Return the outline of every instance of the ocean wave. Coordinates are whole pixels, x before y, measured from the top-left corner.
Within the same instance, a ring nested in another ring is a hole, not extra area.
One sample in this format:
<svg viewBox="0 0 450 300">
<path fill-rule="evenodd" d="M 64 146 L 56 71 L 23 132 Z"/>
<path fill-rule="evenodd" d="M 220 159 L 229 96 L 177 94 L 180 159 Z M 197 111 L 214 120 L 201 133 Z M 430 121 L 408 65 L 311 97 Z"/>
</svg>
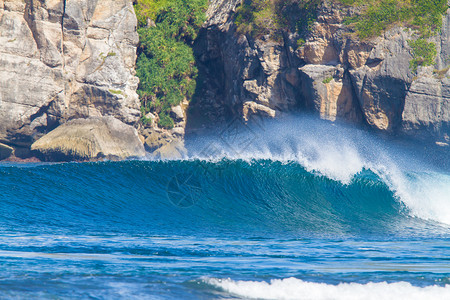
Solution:
<svg viewBox="0 0 450 300">
<path fill-rule="evenodd" d="M 433 285 L 433 286 L 420 287 L 414 286 L 407 282 L 396 282 L 392 283 L 382 282 L 370 282 L 365 284 L 353 283 L 343 283 L 336 285 L 321 283 L 309 282 L 294 278 L 278 279 L 274 279 L 269 282 L 259 281 L 237 281 L 229 279 L 205 278 L 203 282 L 233 295 L 253 299 L 281 299 L 285 300 L 294 299 L 299 300 L 303 299 L 328 300 L 332 299 L 337 300 L 341 299 L 350 300 L 362 299 L 369 300 L 389 300 L 406 299 L 411 300 L 418 299 L 422 300 L 427 299 L 439 300 L 440 299 L 450 299 L 450 285 L 442 286 Z"/>
<path fill-rule="evenodd" d="M 448 163 L 448 155 L 441 156 L 440 159 L 434 159 L 437 164 L 433 164 L 427 159 L 434 155 L 430 149 L 423 150 L 417 145 L 408 143 L 408 147 L 384 140 L 365 131 L 340 124 L 334 124 L 301 116 L 249 124 L 241 124 L 235 127 L 230 126 L 215 133 L 211 137 L 205 136 L 188 141 L 189 158 L 217 162 L 222 159 L 247 161 L 266 160 L 288 163 L 297 162 L 308 172 L 334 180 L 346 185 L 351 185 L 366 170 L 373 172 L 394 194 L 398 202 L 405 206 L 411 216 L 440 222 L 450 226 L 450 170 L 445 168 Z"/>
<path fill-rule="evenodd" d="M 396 147 L 361 130 L 305 118 L 299 118 L 254 125 L 239 124 L 238 128 L 227 128 L 214 135 L 185 140 L 189 155 L 182 160 L 111 162 L 77 164 L 73 163 L 49 165 L 0 167 L 2 197 L 7 198 L 3 205 L 11 202 L 11 198 L 19 200 L 11 203 L 11 209 L 22 209 L 20 204 L 28 209 L 39 206 L 58 211 L 63 215 L 57 220 L 69 214 L 60 207 L 69 206 L 80 217 L 99 214 L 97 204 L 101 204 L 104 211 L 116 217 L 115 222 L 140 215 L 144 211 L 158 219 L 154 211 L 148 212 L 148 207 L 160 208 L 159 215 L 169 220 L 179 218 L 183 213 L 175 209 L 181 208 L 188 209 L 190 213 L 212 225 L 217 222 L 260 224 L 314 231 L 353 232 L 360 229 L 375 228 L 385 231 L 386 227 L 404 226 L 397 221 L 410 217 L 450 226 L 450 173 L 425 162 L 411 151 Z M 31 200 L 40 197 L 46 201 L 35 203 Z M 5 208 L 5 215 L 8 219 L 15 214 L 7 213 Z M 127 210 L 113 209 L 127 206 Z M 124 211 L 128 211 L 130 216 L 123 216 Z"/>
<path fill-rule="evenodd" d="M 441 174 L 424 173 L 424 181 L 438 191 L 434 193 L 428 192 L 426 184 L 419 181 L 421 174 L 413 173 L 405 177 L 410 187 L 405 185 L 402 191 L 412 194 L 410 199 L 398 195 L 381 176 L 369 169 L 363 169 L 353 177 L 349 183 L 344 183 L 307 170 L 297 162 L 283 162 L 268 160 L 255 160 L 249 161 L 224 159 L 216 162 L 201 160 L 161 161 L 139 161 L 44 165 L 32 168 L 10 167 L 0 167 L 0 176 L 4 179 L 0 183 L 1 194 L 0 217 L 3 226 L 48 226 L 68 228 L 107 228 L 121 231 L 125 229 L 159 233 L 167 228 L 175 232 L 216 232 L 222 230 L 232 230 L 246 233 L 257 232 L 275 232 L 341 234 L 365 232 L 381 233 L 396 232 L 408 232 L 407 228 L 427 232 L 427 228 L 440 228 L 438 221 L 445 222 L 448 218 L 446 191 L 448 178 Z M 432 221 L 421 221 L 416 215 Z"/>
</svg>

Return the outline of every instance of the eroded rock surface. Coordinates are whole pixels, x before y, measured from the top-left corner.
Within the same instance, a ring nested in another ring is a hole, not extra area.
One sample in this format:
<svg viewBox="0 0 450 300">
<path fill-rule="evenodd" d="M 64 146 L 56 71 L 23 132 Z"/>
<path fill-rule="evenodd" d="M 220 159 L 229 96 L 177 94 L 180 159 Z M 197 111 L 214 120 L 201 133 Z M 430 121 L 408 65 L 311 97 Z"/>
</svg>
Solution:
<svg viewBox="0 0 450 300">
<path fill-rule="evenodd" d="M 304 99 L 306 106 L 319 113 L 320 117 L 327 120 L 334 121 L 338 119 L 343 119 L 357 123 L 361 122 L 362 119 L 360 107 L 353 95 L 352 87 L 349 76 L 345 74 L 343 68 L 330 65 L 316 65 L 308 64 L 299 69 Z"/>
<path fill-rule="evenodd" d="M 15 147 L 27 147 L 42 135 L 70 119 L 98 116 L 113 116 L 128 124 L 135 124 L 139 118 L 139 101 L 136 92 L 138 82 L 134 69 L 138 39 L 136 28 L 136 19 L 131 0 L 44 0 L 40 1 L 26 0 L 0 0 L 0 140 Z"/>
<path fill-rule="evenodd" d="M 279 36 L 264 35 L 256 38 L 238 32 L 234 21 L 236 10 L 243 0 L 210 0 L 207 14 L 208 18 L 195 42 L 194 49 L 199 70 L 198 87 L 194 101 L 190 104 L 185 101 L 170 112 L 175 124 L 174 129 L 164 130 L 157 127 L 158 115 L 147 116 L 151 123 L 140 127 L 141 139 L 148 151 L 159 157 L 182 156 L 184 152 L 183 141 L 185 132 L 241 118 L 244 123 L 256 117 L 274 118 L 298 111 L 307 111 L 329 121 L 344 121 L 368 126 L 378 131 L 432 140 L 442 144 L 449 144 L 450 116 L 449 88 L 450 14 L 445 15 L 440 35 L 430 38 L 437 46 L 436 66 L 420 69 L 418 75 L 411 71 L 409 64 L 413 53 L 407 41 L 414 38 L 413 32 L 402 28 L 394 28 L 373 39 L 361 41 L 342 21 L 358 13 L 354 8 L 343 6 L 336 1 L 325 0 L 318 8 L 316 20 L 306 35 L 284 32 Z M 136 30 L 136 20 L 131 0 L 0 0 L 0 142 L 13 149 L 15 156 L 27 156 L 30 145 L 48 132 L 72 119 L 111 116 L 127 124 L 136 125 L 140 117 L 139 102 L 136 92 L 138 82 L 134 70 L 138 37 Z M 2 152 L 11 155 L 9 148 Z M 297 42 L 304 37 L 304 43 Z"/>
<path fill-rule="evenodd" d="M 431 136 L 439 136 L 438 142 L 449 144 L 450 140 L 450 76 L 445 76 L 441 79 L 432 75 L 430 68 L 423 69 L 423 74 L 416 80 L 412 83 L 405 100 L 405 105 L 402 116 L 403 120 L 403 129 L 408 135 L 415 136 L 420 136 L 425 139 Z"/>
<path fill-rule="evenodd" d="M 227 1 L 213 0 L 207 13 L 208 20 L 199 34 L 194 50 L 197 57 L 200 74 L 199 78 L 201 89 L 198 105 L 193 110 L 201 110 L 206 123 L 227 120 L 238 114 L 248 121 L 254 115 L 276 116 L 279 112 L 292 110 L 297 104 L 295 86 L 298 82 L 298 71 L 299 61 L 287 47 L 281 42 L 265 37 L 255 40 L 248 36 L 237 33 L 234 18 L 236 8 L 242 1 L 234 0 Z"/>
<path fill-rule="evenodd" d="M 72 120 L 58 127 L 38 140 L 32 145 L 31 150 L 39 153 L 42 157 L 54 160 L 92 160 L 105 158 L 110 159 L 122 159 L 140 157 L 145 156 L 145 151 L 142 143 L 139 138 L 137 130 L 133 127 L 124 123 L 117 119 L 109 116 L 110 117 L 93 117 L 85 119 L 80 119 Z"/>
</svg>

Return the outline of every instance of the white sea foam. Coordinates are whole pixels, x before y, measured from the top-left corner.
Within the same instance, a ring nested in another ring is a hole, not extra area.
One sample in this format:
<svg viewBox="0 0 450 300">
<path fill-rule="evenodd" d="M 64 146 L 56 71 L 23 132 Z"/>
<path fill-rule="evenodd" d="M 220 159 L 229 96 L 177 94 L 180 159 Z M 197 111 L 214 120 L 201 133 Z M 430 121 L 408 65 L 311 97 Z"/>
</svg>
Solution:
<svg viewBox="0 0 450 300">
<path fill-rule="evenodd" d="M 432 168 L 398 147 L 392 147 L 387 143 L 361 130 L 310 119 L 306 117 L 301 117 L 272 122 L 250 128 L 244 127 L 240 131 L 234 132 L 230 140 L 228 136 L 219 133 L 194 144 L 199 148 L 191 152 L 191 158 L 208 159 L 214 161 L 224 158 L 233 159 L 240 159 L 250 161 L 254 159 L 266 159 L 285 162 L 295 161 L 301 164 L 306 170 L 346 184 L 351 184 L 353 177 L 364 169 L 369 169 L 378 174 L 407 208 L 412 216 L 436 221 L 450 225 L 450 174 L 434 172 Z"/>
<path fill-rule="evenodd" d="M 221 133 L 213 134 L 210 138 L 206 137 L 195 141 L 195 149 L 190 149 L 191 158 L 206 159 L 214 162 L 221 158 L 238 159 L 249 161 L 257 159 L 269 159 L 275 161 L 288 162 L 295 161 L 300 163 L 307 171 L 316 173 L 347 184 L 351 182 L 352 178 L 365 167 L 357 146 L 358 139 L 364 138 L 364 133 L 360 131 L 333 126 L 329 124 L 310 120 L 311 119 L 289 119 L 279 122 L 269 122 L 260 126 L 245 127 L 233 132 L 233 137 Z"/>
<path fill-rule="evenodd" d="M 390 178 L 390 182 L 393 189 L 398 197 L 407 207 L 412 215 L 424 219 L 437 221 L 450 225 L 450 175 L 433 172 L 424 172 L 403 174 L 399 172 Z"/>
<path fill-rule="evenodd" d="M 443 287 L 434 285 L 425 287 L 418 287 L 406 282 L 387 283 L 386 282 L 361 284 L 355 283 L 343 283 L 336 285 L 321 283 L 307 282 L 296 278 L 276 279 L 269 282 L 247 281 L 236 281 L 228 279 L 205 278 L 204 282 L 217 288 L 219 288 L 233 295 L 253 299 L 281 299 L 285 300 L 292 299 L 337 300 L 341 299 L 346 300 L 354 300 L 358 299 L 371 300 L 393 300 L 404 299 L 413 300 L 417 299 L 424 300 L 445 300 L 450 299 L 450 284 Z"/>
</svg>

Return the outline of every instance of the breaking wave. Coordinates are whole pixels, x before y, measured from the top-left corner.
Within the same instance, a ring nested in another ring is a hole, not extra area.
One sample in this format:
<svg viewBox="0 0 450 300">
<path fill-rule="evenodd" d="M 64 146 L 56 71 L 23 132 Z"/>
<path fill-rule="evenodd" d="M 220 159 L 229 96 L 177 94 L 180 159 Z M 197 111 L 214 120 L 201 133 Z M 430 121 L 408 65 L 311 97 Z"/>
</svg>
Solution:
<svg viewBox="0 0 450 300">
<path fill-rule="evenodd" d="M 450 299 L 450 285 L 442 286 L 437 286 L 417 287 L 405 282 L 401 282 L 389 283 L 385 282 L 360 284 L 358 283 L 343 283 L 336 285 L 303 281 L 295 278 L 275 279 L 269 282 L 247 281 L 236 281 L 229 279 L 206 278 L 203 281 L 209 285 L 219 288 L 229 293 L 242 297 L 253 299 L 281 299 L 285 300 L 294 299 L 314 299 L 319 300 L 324 299 L 332 299 L 336 300 L 343 299 L 347 300 L 356 299 L 377 300 L 402 299 L 402 298 L 411 300 L 418 299 Z"/>
</svg>

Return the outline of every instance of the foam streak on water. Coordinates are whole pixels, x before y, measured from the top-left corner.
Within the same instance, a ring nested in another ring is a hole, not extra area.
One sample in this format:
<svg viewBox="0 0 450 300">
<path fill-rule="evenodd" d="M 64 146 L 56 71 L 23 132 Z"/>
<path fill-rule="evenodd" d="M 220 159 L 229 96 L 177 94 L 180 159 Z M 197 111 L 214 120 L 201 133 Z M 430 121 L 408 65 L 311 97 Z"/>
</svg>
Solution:
<svg viewBox="0 0 450 300">
<path fill-rule="evenodd" d="M 445 300 L 450 298 L 450 285 L 443 287 L 438 286 L 416 287 L 406 282 L 387 283 L 386 282 L 361 284 L 353 283 L 344 283 L 336 285 L 321 283 L 306 282 L 295 278 L 290 278 L 279 280 L 276 279 L 269 282 L 243 281 L 234 281 L 230 279 L 219 279 L 212 278 L 203 280 L 208 284 L 222 289 L 232 294 L 246 298 L 257 299 L 265 299 L 296 300 L 309 299 L 326 300 L 330 299 L 339 300 L 354 300 L 358 299 L 375 300 L 396 300 L 400 299 L 417 300 L 431 299 L 438 300 Z"/>
</svg>

